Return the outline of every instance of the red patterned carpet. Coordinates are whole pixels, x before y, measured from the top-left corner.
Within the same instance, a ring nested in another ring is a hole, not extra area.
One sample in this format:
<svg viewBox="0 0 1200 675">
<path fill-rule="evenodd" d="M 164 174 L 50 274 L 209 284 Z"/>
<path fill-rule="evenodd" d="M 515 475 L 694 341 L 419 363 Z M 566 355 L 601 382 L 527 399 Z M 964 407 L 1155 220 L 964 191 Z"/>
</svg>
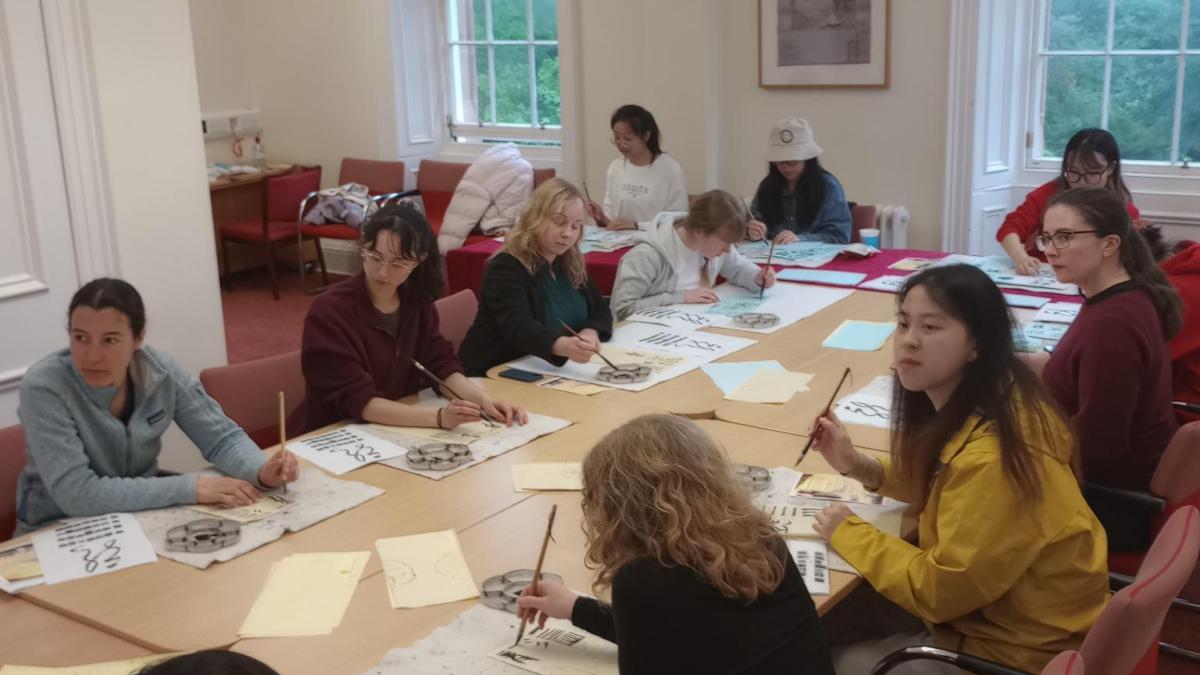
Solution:
<svg viewBox="0 0 1200 675">
<path fill-rule="evenodd" d="M 281 298 L 276 302 L 272 296 L 269 277 L 265 270 L 252 270 L 234 275 L 232 291 L 221 292 L 229 364 L 234 364 L 300 349 L 304 318 L 314 296 L 307 295 L 301 290 L 299 273 L 283 271 L 279 277 Z M 319 285 L 320 273 L 306 276 L 309 285 Z M 331 274 L 331 282 L 345 278 Z"/>
</svg>

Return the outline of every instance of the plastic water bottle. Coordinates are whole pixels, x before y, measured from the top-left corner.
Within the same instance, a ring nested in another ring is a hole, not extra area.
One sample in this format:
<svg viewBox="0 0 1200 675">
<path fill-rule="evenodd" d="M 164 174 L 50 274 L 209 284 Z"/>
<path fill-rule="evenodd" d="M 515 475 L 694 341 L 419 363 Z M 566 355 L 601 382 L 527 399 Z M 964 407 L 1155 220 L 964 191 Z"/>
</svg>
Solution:
<svg viewBox="0 0 1200 675">
<path fill-rule="evenodd" d="M 266 170 L 266 158 L 265 151 L 262 144 L 260 136 L 256 135 L 255 138 L 252 150 L 252 160 L 254 166 L 261 170 Z"/>
</svg>

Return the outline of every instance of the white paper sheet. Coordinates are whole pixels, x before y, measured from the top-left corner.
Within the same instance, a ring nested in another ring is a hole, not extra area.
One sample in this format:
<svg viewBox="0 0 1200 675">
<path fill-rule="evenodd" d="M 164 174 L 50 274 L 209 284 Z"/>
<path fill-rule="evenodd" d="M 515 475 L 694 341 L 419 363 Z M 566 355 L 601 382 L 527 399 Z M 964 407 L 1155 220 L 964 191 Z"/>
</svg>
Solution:
<svg viewBox="0 0 1200 675">
<path fill-rule="evenodd" d="M 908 276 L 892 275 L 884 275 L 860 284 L 857 288 L 861 289 L 879 291 L 891 293 L 899 293 L 907 281 Z"/>
<path fill-rule="evenodd" d="M 658 326 L 635 322 L 623 324 L 617 327 L 607 345 L 622 346 L 630 349 L 652 351 L 687 357 L 704 364 L 729 355 L 747 347 L 754 345 L 757 341 L 753 339 Z"/>
<path fill-rule="evenodd" d="M 114 513 L 101 516 L 71 519 L 52 529 L 34 534 L 32 540 L 47 585 L 81 578 L 90 577 L 157 561 L 154 549 L 136 518 L 129 513 Z"/>
<path fill-rule="evenodd" d="M 716 318 L 704 312 L 705 305 L 694 305 L 692 310 L 683 309 L 679 304 L 670 306 L 647 308 L 634 313 L 627 318 L 627 321 L 657 324 L 680 329 L 695 330 L 713 325 Z"/>
<path fill-rule="evenodd" d="M 820 540 L 804 539 L 800 540 L 786 540 L 787 547 L 802 577 L 810 595 L 830 595 L 830 583 L 828 562 L 829 554 L 826 543 Z"/>
<path fill-rule="evenodd" d="M 890 428 L 890 420 L 892 400 L 892 375 L 882 375 L 875 378 L 865 387 L 838 400 L 833 411 L 843 423 L 875 427 L 886 429 Z"/>
<path fill-rule="evenodd" d="M 1081 303 L 1056 302 L 1051 302 L 1042 306 L 1033 318 L 1033 322 L 1045 322 L 1070 324 L 1074 321 L 1083 306 Z"/>
<path fill-rule="evenodd" d="M 316 436 L 310 437 L 301 441 L 288 441 L 287 446 L 290 451 L 339 476 L 365 465 L 393 458 L 408 452 L 406 448 L 365 432 L 362 428 L 356 425 L 350 425 Z"/>
</svg>

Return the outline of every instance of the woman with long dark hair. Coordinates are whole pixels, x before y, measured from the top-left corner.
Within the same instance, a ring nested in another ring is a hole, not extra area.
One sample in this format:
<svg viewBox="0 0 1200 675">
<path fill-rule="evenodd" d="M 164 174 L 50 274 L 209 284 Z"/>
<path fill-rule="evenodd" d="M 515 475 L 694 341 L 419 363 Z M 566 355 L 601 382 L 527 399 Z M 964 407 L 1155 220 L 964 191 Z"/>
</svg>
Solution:
<svg viewBox="0 0 1200 675">
<path fill-rule="evenodd" d="M 588 200 L 586 211 L 600 226 L 615 230 L 634 229 L 647 229 L 659 212 L 685 212 L 688 207 L 688 196 L 685 177 L 681 165 L 661 149 L 662 134 L 653 115 L 641 106 L 629 104 L 620 107 L 611 115 L 610 124 L 612 134 L 611 141 L 621 155 L 610 164 L 607 173 L 607 185 L 602 206 Z"/>
<path fill-rule="evenodd" d="M 768 239 L 780 244 L 802 241 L 817 241 L 831 243 L 849 243 L 851 231 L 851 216 L 842 186 L 838 180 L 821 166 L 818 156 L 823 151 L 814 141 L 811 128 L 806 120 L 795 118 L 780 119 L 770 133 L 770 145 L 767 153 L 768 175 L 760 182 L 751 205 L 754 220 L 748 225 L 748 237 L 755 240 Z"/>
<path fill-rule="evenodd" d="M 1084 476 L 1089 483 L 1124 489 L 1148 491 L 1157 463 L 1178 427 L 1172 409 L 1172 379 L 1167 342 L 1179 332 L 1182 319 L 1181 302 L 1140 233 L 1132 225 L 1124 200 L 1108 189 L 1093 187 L 1066 191 L 1052 200 L 1046 212 L 1044 232 L 1036 239 L 1059 281 L 1076 284 L 1085 299 L 1082 309 L 1052 353 L 1036 360 L 1044 363 L 1043 378 L 1052 394 L 1070 417 L 1079 435 Z M 1088 491 L 1089 502 L 1108 531 L 1110 548 L 1143 550 L 1149 545 L 1150 517 L 1123 503 L 1113 503 L 1100 492 Z"/>
<path fill-rule="evenodd" d="M 1122 177 L 1120 153 L 1116 139 L 1109 131 L 1097 128 L 1085 128 L 1075 133 L 1064 148 L 1059 176 L 1031 192 L 1020 206 L 1008 214 L 996 234 L 996 239 L 1000 242 L 1020 274 L 1035 275 L 1046 256 L 1035 244 L 1036 237 L 1043 231 L 1043 218 L 1050 201 L 1063 191 L 1083 187 L 1102 187 L 1111 191 L 1123 201 L 1131 218 L 1138 219 L 1140 214 Z"/>
<path fill-rule="evenodd" d="M 891 424 L 891 459 L 882 459 L 856 451 L 844 427 L 832 413 L 818 419 L 816 447 L 835 470 L 859 480 L 866 488 L 910 503 L 920 511 L 917 545 L 880 531 L 843 505 L 830 506 L 817 517 L 817 532 L 872 586 L 826 616 L 838 673 L 866 673 L 884 654 L 907 645 L 930 644 L 975 655 L 1035 673 L 1060 651 L 1077 647 L 1107 602 L 1105 533 L 1082 497 L 1072 465 L 1075 443 L 1066 421 L 1031 370 L 1018 359 L 1014 350 L 1011 318 L 1002 293 L 982 271 L 964 264 L 927 269 L 911 277 L 899 295 Z M 871 641 L 849 630 L 873 604 Z"/>
</svg>

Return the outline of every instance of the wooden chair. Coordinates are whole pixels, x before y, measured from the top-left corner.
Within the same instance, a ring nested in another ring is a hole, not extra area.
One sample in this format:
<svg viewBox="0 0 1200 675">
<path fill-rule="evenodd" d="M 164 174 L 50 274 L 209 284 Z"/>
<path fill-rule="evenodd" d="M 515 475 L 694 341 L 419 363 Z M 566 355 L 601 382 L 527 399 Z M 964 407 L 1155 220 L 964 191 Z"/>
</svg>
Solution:
<svg viewBox="0 0 1200 675">
<path fill-rule="evenodd" d="M 27 463 L 27 454 L 23 430 L 20 424 L 0 429 L 0 541 L 10 539 L 16 524 L 16 500 L 18 485 L 18 478 Z"/>
</svg>

